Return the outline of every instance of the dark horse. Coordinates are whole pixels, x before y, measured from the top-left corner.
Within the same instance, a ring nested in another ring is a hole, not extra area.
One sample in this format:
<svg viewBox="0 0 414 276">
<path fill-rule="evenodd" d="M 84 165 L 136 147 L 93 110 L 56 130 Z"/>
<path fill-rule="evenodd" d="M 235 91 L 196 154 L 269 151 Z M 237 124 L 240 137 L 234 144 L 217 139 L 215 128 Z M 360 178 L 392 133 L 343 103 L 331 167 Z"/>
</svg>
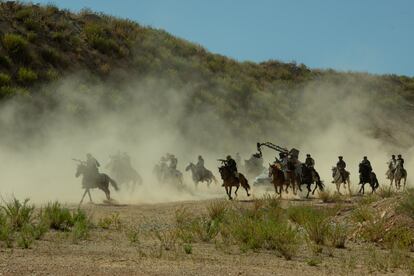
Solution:
<svg viewBox="0 0 414 276">
<path fill-rule="evenodd" d="M 116 191 L 118 191 L 118 187 L 117 183 L 106 174 L 102 173 L 97 174 L 88 169 L 86 165 L 80 162 L 77 167 L 76 175 L 74 176 L 78 177 L 82 174 L 82 186 L 85 190 L 85 191 L 79 204 L 80 205 L 83 201 L 87 193 L 89 196 L 90 202 L 92 202 L 91 194 L 90 193 L 90 189 L 98 188 L 105 192 L 106 197 L 109 202 L 112 199 L 110 198 L 109 183 L 113 186 Z"/>
<path fill-rule="evenodd" d="M 306 185 L 307 187 L 308 192 L 306 196 L 306 198 L 308 198 L 311 191 L 311 185 L 315 183 L 315 188 L 313 189 L 312 194 L 312 196 L 318 187 L 320 191 L 324 191 L 324 185 L 315 169 L 309 167 L 304 164 L 301 164 L 301 180 L 300 185 Z"/>
<path fill-rule="evenodd" d="M 210 186 L 211 182 L 217 183 L 217 179 L 216 178 L 211 171 L 205 168 L 203 168 L 203 172 L 200 172 L 196 165 L 195 165 L 192 163 L 191 163 L 184 169 L 187 171 L 191 170 L 192 174 L 192 178 L 195 185 L 197 188 L 198 183 L 201 182 L 206 182 L 208 187 Z"/>
<path fill-rule="evenodd" d="M 359 165 L 360 180 L 359 184 L 361 185 L 359 192 L 360 193 L 364 194 L 365 190 L 364 187 L 366 183 L 370 184 L 372 191 L 373 194 L 378 187 L 379 187 L 379 183 L 377 179 L 376 174 L 373 172 L 372 172 L 370 168 L 362 164 Z"/>
<path fill-rule="evenodd" d="M 235 194 L 237 197 L 237 192 L 240 186 L 240 185 L 246 190 L 247 196 L 250 196 L 249 192 L 250 188 L 250 184 L 249 186 L 248 181 L 243 174 L 239 173 L 237 178 L 234 174 L 228 167 L 224 166 L 223 166 L 219 168 L 219 170 L 220 174 L 223 181 L 223 185 L 230 200 L 232 200 L 231 193 L 232 187 L 234 186 L 236 187 Z"/>
<path fill-rule="evenodd" d="M 280 168 L 278 164 L 269 164 L 269 177 L 272 177 L 272 181 L 271 182 L 273 183 L 275 190 L 276 193 L 279 194 L 280 198 L 282 196 L 283 186 L 285 184 L 286 184 L 285 174 L 284 173 Z M 288 193 L 288 185 L 286 185 L 286 187 L 285 192 Z M 278 190 L 279 187 L 279 192 Z"/>
</svg>

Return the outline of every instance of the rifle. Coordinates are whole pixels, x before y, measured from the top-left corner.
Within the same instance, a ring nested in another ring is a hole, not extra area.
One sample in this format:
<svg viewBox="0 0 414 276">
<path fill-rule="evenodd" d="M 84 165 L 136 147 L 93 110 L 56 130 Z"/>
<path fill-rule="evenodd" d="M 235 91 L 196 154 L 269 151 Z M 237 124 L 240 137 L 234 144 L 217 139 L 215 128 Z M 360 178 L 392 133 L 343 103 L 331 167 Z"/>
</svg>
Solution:
<svg viewBox="0 0 414 276">
<path fill-rule="evenodd" d="M 81 164 L 85 164 L 86 162 L 78 159 L 72 158 L 72 160 Z"/>
</svg>

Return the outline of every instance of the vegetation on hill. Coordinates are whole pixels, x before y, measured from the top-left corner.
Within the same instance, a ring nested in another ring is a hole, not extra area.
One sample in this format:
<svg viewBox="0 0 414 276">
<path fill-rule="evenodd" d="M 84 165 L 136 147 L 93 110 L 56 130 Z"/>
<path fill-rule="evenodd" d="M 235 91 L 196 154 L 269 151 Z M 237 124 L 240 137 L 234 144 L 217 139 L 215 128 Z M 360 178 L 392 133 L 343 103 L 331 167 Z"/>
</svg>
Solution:
<svg viewBox="0 0 414 276">
<path fill-rule="evenodd" d="M 44 85 L 68 75 L 83 72 L 82 85 L 90 86 L 103 83 L 106 88 L 104 94 L 121 95 L 117 101 L 113 101 L 113 97 L 103 97 L 105 103 L 110 102 L 113 109 L 122 108 L 129 102 L 129 95 L 122 96 L 122 90 L 128 82 L 148 77 L 161 79 L 174 89 L 181 90 L 190 87 L 192 92 L 186 96 L 190 99 L 186 107 L 189 114 L 206 106 L 216 110 L 218 117 L 229 121 L 234 132 L 239 134 L 241 127 L 266 135 L 266 129 L 284 127 L 294 129 L 301 122 L 300 115 L 291 113 L 298 108 L 298 96 L 308 92 L 309 84 L 322 83 L 346 88 L 340 97 L 352 94 L 353 87 L 358 87 L 358 93 L 369 92 L 375 97 L 375 104 L 381 108 L 414 114 L 414 78 L 404 76 L 388 75 L 381 76 L 364 73 L 340 72 L 310 69 L 302 64 L 269 61 L 260 63 L 246 62 L 238 62 L 224 56 L 210 53 L 200 46 L 175 37 L 161 30 L 145 27 L 128 20 L 124 20 L 86 10 L 77 13 L 61 10 L 52 5 L 42 6 L 8 1 L 0 3 L 0 99 L 7 99 L 18 94 L 32 97 L 51 96 L 44 89 Z M 375 123 L 369 127 L 373 136 L 393 133 L 394 129 L 383 130 L 382 122 L 375 122 L 376 115 L 372 115 Z M 397 119 L 400 115 L 390 114 Z M 86 109 L 80 106 L 77 111 Z M 412 122 L 404 119 L 408 125 Z"/>
</svg>

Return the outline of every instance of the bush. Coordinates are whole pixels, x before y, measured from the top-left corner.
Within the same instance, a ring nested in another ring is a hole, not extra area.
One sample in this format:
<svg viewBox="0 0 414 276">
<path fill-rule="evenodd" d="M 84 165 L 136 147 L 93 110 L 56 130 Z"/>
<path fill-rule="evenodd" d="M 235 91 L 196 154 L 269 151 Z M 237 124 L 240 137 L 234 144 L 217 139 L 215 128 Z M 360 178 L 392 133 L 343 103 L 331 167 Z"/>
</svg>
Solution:
<svg viewBox="0 0 414 276">
<path fill-rule="evenodd" d="M 288 223 L 286 219 L 278 218 L 279 219 L 270 218 L 264 213 L 256 217 L 247 215 L 242 213 L 238 214 L 233 213 L 233 215 L 229 218 L 227 227 L 230 235 L 234 240 L 240 244 L 240 248 L 244 251 L 250 249 L 254 250 L 261 248 L 278 252 L 286 259 L 291 259 L 296 253 L 299 246 L 299 238 L 297 230 L 292 228 Z"/>
<path fill-rule="evenodd" d="M 88 238 L 89 237 L 89 233 L 92 226 L 92 224 L 90 220 L 87 216 L 85 212 L 79 209 L 77 211 L 73 213 L 73 218 L 74 224 L 72 230 L 72 239 L 74 243 L 76 243 L 80 240 L 84 240 Z"/>
<path fill-rule="evenodd" d="M 5 34 L 3 38 L 3 45 L 5 49 L 6 49 L 8 53 L 13 59 L 21 61 L 28 61 L 30 57 L 29 52 L 28 46 L 28 42 L 21 36 L 16 34 Z"/>
<path fill-rule="evenodd" d="M 88 40 L 89 44 L 94 48 L 100 52 L 107 55 L 115 54 L 120 55 L 121 51 L 120 48 L 117 43 L 113 39 L 101 37 L 100 36 L 96 36 L 89 39 Z"/>
<path fill-rule="evenodd" d="M 190 244 L 184 244 L 183 247 L 185 253 L 188 254 L 192 254 L 192 245 Z"/>
<path fill-rule="evenodd" d="M 45 61 L 53 65 L 62 65 L 63 63 L 63 59 L 60 53 L 59 52 L 52 48 L 45 48 L 40 51 L 41 56 L 43 59 Z"/>
<path fill-rule="evenodd" d="M 22 67 L 22 68 L 19 69 L 18 74 L 18 80 L 20 83 L 28 85 L 31 84 L 37 80 L 38 78 L 37 74 L 33 71 L 31 69 Z"/>
<path fill-rule="evenodd" d="M 2 66 L 6 68 L 10 68 L 12 65 L 12 63 L 11 59 L 7 56 L 2 54 L 0 54 L 0 66 Z"/>
<path fill-rule="evenodd" d="M 327 203 L 340 202 L 342 199 L 340 194 L 336 192 L 332 193 L 329 191 L 320 191 L 318 192 L 319 198 L 323 201 L 321 202 Z"/>
<path fill-rule="evenodd" d="M 345 244 L 347 239 L 348 233 L 348 227 L 344 224 L 339 223 L 335 223 L 331 225 L 328 234 L 328 239 L 331 245 L 332 246 L 336 248 L 345 248 Z"/>
<path fill-rule="evenodd" d="M 398 208 L 402 213 L 404 213 L 414 219 L 414 189 L 410 188 L 412 189 L 407 189 L 406 193 Z"/>
<path fill-rule="evenodd" d="M 11 82 L 11 78 L 8 74 L 2 73 L 0 71 L 0 87 L 2 86 L 6 86 L 10 84 Z"/>
<path fill-rule="evenodd" d="M 41 212 L 41 217 L 48 227 L 55 230 L 64 231 L 69 231 L 74 224 L 74 220 L 71 213 L 69 209 L 62 207 L 58 201 L 53 203 L 49 203 Z"/>
<path fill-rule="evenodd" d="M 4 210 L 7 222 L 13 230 L 19 230 L 25 225 L 31 223 L 33 218 L 34 206 L 28 204 L 29 199 L 25 199 L 23 203 L 22 203 L 14 197 L 11 201 L 5 203 L 5 205 L 0 207 Z"/>
<path fill-rule="evenodd" d="M 392 189 L 391 187 L 380 187 L 376 192 L 377 195 L 382 198 L 389 198 L 395 195 L 395 193 Z"/>
<path fill-rule="evenodd" d="M 212 221 L 220 222 L 223 220 L 228 208 L 227 206 L 227 202 L 223 201 L 215 201 L 208 205 L 207 208 L 207 209 L 209 217 Z"/>
<path fill-rule="evenodd" d="M 322 210 L 316 210 L 309 207 L 298 206 L 296 207 L 292 207 L 288 209 L 288 216 L 292 221 L 297 223 L 303 227 L 306 232 L 309 239 L 317 244 L 325 244 L 327 236 L 330 230 L 329 219 L 327 213 Z"/>
</svg>

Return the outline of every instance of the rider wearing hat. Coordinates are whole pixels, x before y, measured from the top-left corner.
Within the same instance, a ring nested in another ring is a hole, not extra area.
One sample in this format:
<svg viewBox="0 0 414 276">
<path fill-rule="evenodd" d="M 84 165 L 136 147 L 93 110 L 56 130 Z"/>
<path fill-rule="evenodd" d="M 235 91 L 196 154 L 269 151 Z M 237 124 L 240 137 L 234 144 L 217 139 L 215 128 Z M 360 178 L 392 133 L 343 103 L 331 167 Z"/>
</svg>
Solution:
<svg viewBox="0 0 414 276">
<path fill-rule="evenodd" d="M 343 156 L 338 156 L 339 161 L 337 162 L 336 166 L 339 171 L 341 175 L 342 179 L 346 179 L 346 175 L 345 171 L 346 165 L 345 161 L 343 160 Z"/>
</svg>

